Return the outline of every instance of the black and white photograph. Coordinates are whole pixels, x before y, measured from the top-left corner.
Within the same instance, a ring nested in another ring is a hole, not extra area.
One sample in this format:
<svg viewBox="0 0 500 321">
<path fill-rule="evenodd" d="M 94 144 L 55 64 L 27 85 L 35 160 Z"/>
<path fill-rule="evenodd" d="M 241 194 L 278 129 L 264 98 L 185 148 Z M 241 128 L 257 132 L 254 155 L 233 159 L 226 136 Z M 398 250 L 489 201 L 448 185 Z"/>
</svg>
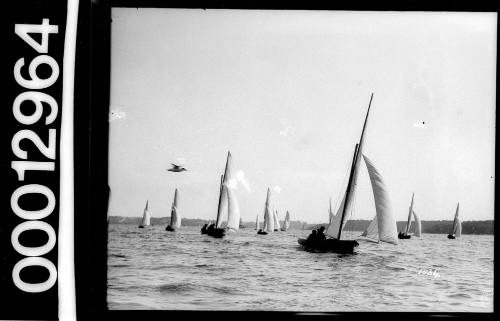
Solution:
<svg viewBox="0 0 500 321">
<path fill-rule="evenodd" d="M 311 312 L 493 312 L 497 13 L 491 12 L 188 9 L 111 7 L 108 172 L 109 199 L 107 217 L 107 267 L 106 302 L 109 310 L 270 311 Z"/>
</svg>

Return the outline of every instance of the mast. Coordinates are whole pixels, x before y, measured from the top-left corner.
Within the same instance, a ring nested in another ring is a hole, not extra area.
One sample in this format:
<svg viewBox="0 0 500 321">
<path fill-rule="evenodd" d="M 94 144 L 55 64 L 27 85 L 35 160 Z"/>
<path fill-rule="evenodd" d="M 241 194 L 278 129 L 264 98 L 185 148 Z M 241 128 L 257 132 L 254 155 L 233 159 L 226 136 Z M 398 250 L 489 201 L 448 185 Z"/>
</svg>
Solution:
<svg viewBox="0 0 500 321">
<path fill-rule="evenodd" d="M 458 217 L 459 209 L 459 203 L 458 201 L 456 211 L 453 224 L 452 227 L 451 233 L 449 234 L 453 235 L 455 232 Z"/>
<path fill-rule="evenodd" d="M 369 105 L 367 111 L 360 139 L 358 144 L 356 144 L 352 165 L 346 192 L 344 205 L 341 218 L 338 235 L 338 239 L 340 240 L 343 224 L 345 218 L 346 210 L 351 198 L 351 194 L 353 193 L 356 179 L 357 177 L 357 170 L 360 160 L 359 154 L 361 154 L 364 140 L 364 136 L 367 124 L 369 114 L 373 97 L 373 93 L 372 92 L 370 99 Z"/>
<path fill-rule="evenodd" d="M 408 218 L 405 232 L 406 236 L 408 234 L 410 226 L 411 217 L 413 209 L 414 197 L 414 193 L 412 193 L 412 197 L 411 204 L 409 210 Z"/>
</svg>

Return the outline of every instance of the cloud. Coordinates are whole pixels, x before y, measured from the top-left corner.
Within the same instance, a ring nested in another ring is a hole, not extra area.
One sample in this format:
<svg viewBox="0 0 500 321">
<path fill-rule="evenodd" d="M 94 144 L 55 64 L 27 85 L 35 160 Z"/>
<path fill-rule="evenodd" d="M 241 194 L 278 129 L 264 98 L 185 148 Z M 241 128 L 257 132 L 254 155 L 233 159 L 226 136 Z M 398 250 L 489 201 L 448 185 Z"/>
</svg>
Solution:
<svg viewBox="0 0 500 321">
<path fill-rule="evenodd" d="M 276 185 L 275 187 L 274 185 L 273 191 L 279 194 L 281 191 L 282 190 L 281 187 Z"/>
<path fill-rule="evenodd" d="M 109 114 L 109 122 L 116 120 L 123 119 L 127 118 L 126 117 L 126 113 L 117 109 L 113 110 L 111 110 Z"/>
<path fill-rule="evenodd" d="M 280 137 L 281 136 L 285 136 L 285 137 L 289 135 L 291 127 L 287 126 L 289 127 L 287 127 L 279 132 Z"/>
<path fill-rule="evenodd" d="M 242 170 L 238 170 L 235 175 L 237 181 L 240 182 L 247 192 L 252 192 L 252 191 L 249 184 L 244 172 Z"/>
</svg>

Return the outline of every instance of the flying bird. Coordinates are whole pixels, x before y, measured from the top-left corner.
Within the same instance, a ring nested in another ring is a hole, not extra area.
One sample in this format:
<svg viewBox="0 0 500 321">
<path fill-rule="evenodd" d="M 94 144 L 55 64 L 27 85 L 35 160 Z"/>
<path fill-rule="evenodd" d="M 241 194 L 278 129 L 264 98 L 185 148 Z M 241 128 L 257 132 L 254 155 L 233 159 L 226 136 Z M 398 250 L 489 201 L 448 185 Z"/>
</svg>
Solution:
<svg viewBox="0 0 500 321">
<path fill-rule="evenodd" d="M 173 167 L 167 170 L 173 172 L 178 172 L 187 171 L 187 169 L 186 169 L 182 166 L 181 166 L 171 163 L 171 164 Z"/>
</svg>

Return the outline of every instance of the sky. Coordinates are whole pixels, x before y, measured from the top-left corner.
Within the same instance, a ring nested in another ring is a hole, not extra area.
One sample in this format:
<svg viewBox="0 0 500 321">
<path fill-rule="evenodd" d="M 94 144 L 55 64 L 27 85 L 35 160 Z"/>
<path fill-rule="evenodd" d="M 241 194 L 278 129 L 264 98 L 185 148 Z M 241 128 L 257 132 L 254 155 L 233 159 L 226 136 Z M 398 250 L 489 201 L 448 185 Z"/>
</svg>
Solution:
<svg viewBox="0 0 500 321">
<path fill-rule="evenodd" d="M 147 199 L 153 217 L 169 216 L 175 188 L 179 188 L 178 211 L 183 218 L 216 219 L 220 175 L 224 172 L 227 150 L 231 152 L 239 183 L 236 192 L 243 221 L 262 220 L 267 188 L 272 190 L 271 203 L 283 220 L 287 209 L 292 219 L 314 223 L 327 222 L 330 196 L 334 212 L 345 192 L 354 146 L 359 140 L 371 93 L 374 94 L 366 133 L 363 153 L 370 158 L 382 176 L 389 192 L 393 214 L 397 220 L 406 220 L 411 197 L 415 193 L 414 210 L 422 220 L 452 220 L 459 201 L 461 220 L 488 220 L 494 218 L 494 177 L 496 66 L 496 13 L 291 11 L 112 8 L 109 176 L 111 191 L 109 215 L 141 216 Z M 372 219 L 375 214 L 374 198 L 366 166 L 362 162 L 357 184 L 352 219 Z M 179 173 L 169 172 L 170 163 L 181 163 L 189 170 Z"/>
</svg>

